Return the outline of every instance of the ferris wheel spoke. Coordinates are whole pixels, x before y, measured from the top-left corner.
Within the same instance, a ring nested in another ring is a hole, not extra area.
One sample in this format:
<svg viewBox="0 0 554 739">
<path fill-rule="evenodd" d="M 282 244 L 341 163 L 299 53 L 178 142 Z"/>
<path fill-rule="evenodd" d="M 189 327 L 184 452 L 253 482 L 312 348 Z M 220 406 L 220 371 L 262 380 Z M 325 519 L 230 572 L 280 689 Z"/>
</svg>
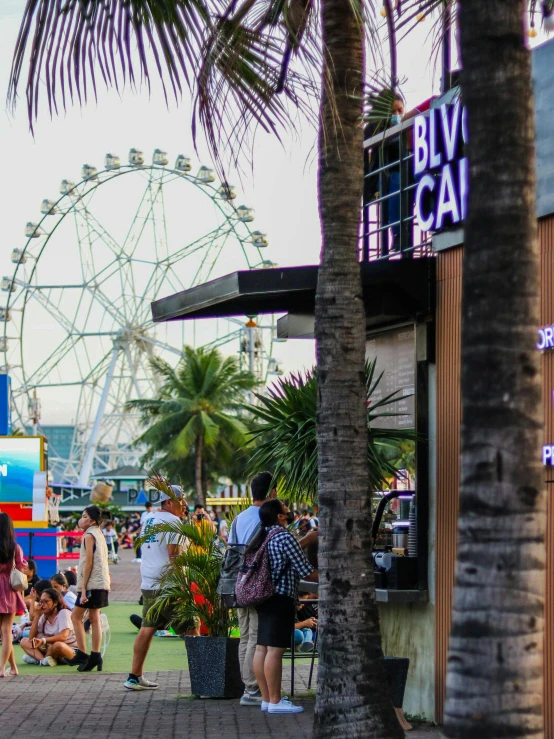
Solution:
<svg viewBox="0 0 554 739">
<path fill-rule="evenodd" d="M 243 329 L 236 329 L 238 330 L 232 331 L 227 334 L 217 338 L 212 341 L 202 345 L 207 348 L 218 348 L 236 339 L 239 341 L 243 333 Z"/>
<path fill-rule="evenodd" d="M 221 254 L 228 238 L 227 234 L 215 248 L 214 246 L 214 251 L 211 263 L 207 272 L 204 275 L 199 268 L 199 270 L 193 281 L 193 285 L 206 282 L 210 279 L 216 264 L 217 260 Z M 209 251 L 207 251 L 201 267 L 208 261 Z"/>
<path fill-rule="evenodd" d="M 109 298 L 104 293 L 97 284 L 96 286 L 87 285 L 86 289 L 97 303 L 101 306 L 120 327 L 124 327 L 127 323 L 126 318 Z"/>
<path fill-rule="evenodd" d="M 151 346 L 168 352 L 180 357 L 184 353 L 179 349 L 161 341 L 158 339 L 150 337 L 141 333 L 137 338 L 138 341 L 144 342 Z"/>
<path fill-rule="evenodd" d="M 95 217 L 88 207 L 85 207 L 81 210 L 76 210 L 75 213 L 81 216 L 83 221 L 87 228 L 87 234 L 91 251 L 93 243 L 90 239 L 90 233 L 95 234 L 98 239 L 107 246 L 116 258 L 121 256 L 124 252 L 123 248 L 117 242 L 115 238 L 111 236 L 107 230 Z"/>
<path fill-rule="evenodd" d="M 45 291 L 30 286 L 27 292 L 28 296 L 36 300 L 65 331 L 69 334 L 78 334 L 79 331 L 75 324 L 70 321 L 62 310 L 46 295 Z"/>
<path fill-rule="evenodd" d="M 26 388 L 41 384 L 48 376 L 53 368 L 60 363 L 71 350 L 74 340 L 72 336 L 68 335 L 62 339 L 60 343 L 48 357 L 42 361 L 40 365 L 27 377 L 24 376 L 22 387 Z"/>
<path fill-rule="evenodd" d="M 126 276 L 129 271 L 124 249 L 100 222 L 85 208 L 83 211 L 84 215 L 84 219 L 87 229 L 88 241 L 91 254 L 91 263 L 93 266 L 93 272 L 90 277 L 89 283 L 97 282 L 100 275 L 104 272 L 111 276 L 115 276 L 119 279 L 121 295 L 125 294 L 127 280 Z M 91 233 L 96 234 L 96 238 L 108 247 L 114 258 L 113 263 L 111 261 L 112 271 L 109 265 L 99 272 L 96 268 L 93 256 L 95 241 L 90 238 Z M 127 301 L 123 301 L 122 310 L 125 323 L 127 308 Z"/>
<path fill-rule="evenodd" d="M 162 265 L 168 264 L 172 265 L 195 252 L 205 248 L 215 241 L 219 238 L 228 236 L 233 232 L 233 228 L 226 224 L 221 224 L 214 229 L 182 247 L 164 259 L 160 260 L 159 264 Z"/>
<path fill-rule="evenodd" d="M 157 188 L 159 192 L 153 197 L 152 191 L 153 177 L 151 173 L 135 214 L 123 243 L 123 248 L 126 254 L 132 258 L 137 249 L 146 226 L 147 222 L 152 218 L 153 212 L 161 186 Z"/>
</svg>

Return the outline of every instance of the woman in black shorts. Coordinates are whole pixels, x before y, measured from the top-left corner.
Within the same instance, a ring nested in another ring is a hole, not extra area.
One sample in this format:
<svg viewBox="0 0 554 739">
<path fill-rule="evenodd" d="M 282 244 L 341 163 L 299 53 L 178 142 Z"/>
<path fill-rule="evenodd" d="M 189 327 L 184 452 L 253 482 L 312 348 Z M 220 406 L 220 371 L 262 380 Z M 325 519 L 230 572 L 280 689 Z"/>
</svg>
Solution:
<svg viewBox="0 0 554 739">
<path fill-rule="evenodd" d="M 262 525 L 259 533 L 248 547 L 247 551 L 257 551 L 268 535 L 272 533 L 267 545 L 274 595 L 257 607 L 258 617 L 258 631 L 257 644 L 254 660 L 254 671 L 262 696 L 262 710 L 271 713 L 297 713 L 303 711 L 302 707 L 293 705 L 290 701 L 281 698 L 282 661 L 285 650 L 290 647 L 294 629 L 298 583 L 301 578 L 318 582 L 318 573 L 306 559 L 297 540 L 286 528 L 289 521 L 289 510 L 285 504 L 277 499 L 270 499 L 263 503 L 259 511 L 260 521 Z"/>
<path fill-rule="evenodd" d="M 102 635 L 100 618 L 102 609 L 108 606 L 108 596 L 110 588 L 110 576 L 108 564 L 108 551 L 104 535 L 100 529 L 102 511 L 95 505 L 86 507 L 77 525 L 85 532 L 82 539 L 77 575 L 77 599 L 72 614 L 72 620 L 74 627 L 77 645 L 73 659 L 65 661 L 71 665 L 79 665 L 78 671 L 90 671 L 96 667 L 98 671 L 102 671 L 101 641 Z M 92 632 L 92 647 L 90 655 L 86 655 L 86 639 L 83 619 L 88 609 Z"/>
</svg>

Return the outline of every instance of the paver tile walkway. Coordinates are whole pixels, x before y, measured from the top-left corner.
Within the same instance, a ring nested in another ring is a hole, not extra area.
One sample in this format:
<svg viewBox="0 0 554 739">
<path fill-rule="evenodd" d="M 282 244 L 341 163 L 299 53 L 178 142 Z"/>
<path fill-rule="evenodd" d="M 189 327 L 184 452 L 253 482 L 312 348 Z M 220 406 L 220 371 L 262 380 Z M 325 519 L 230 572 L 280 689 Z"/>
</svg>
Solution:
<svg viewBox="0 0 554 739">
<path fill-rule="evenodd" d="M 147 672 L 148 677 L 160 683 L 158 691 L 131 692 L 123 688 L 125 674 L 56 674 L 55 668 L 45 668 L 45 674 L 0 679 L 0 739 L 42 739 L 46 736 L 75 737 L 83 739 L 207 739 L 214 737 L 221 739 L 310 739 L 315 699 L 294 698 L 306 708 L 303 713 L 291 716 L 269 716 L 255 707 L 240 707 L 238 700 L 191 700 L 189 671 Z M 109 565 L 112 576 L 112 601 L 137 602 L 140 595 L 140 565 L 131 562 L 134 552 L 125 549 L 118 565 Z M 309 664 L 297 664 L 295 670 L 296 691 L 300 694 L 307 692 Z M 437 729 L 410 731 L 407 739 L 441 739 Z M 284 690 L 290 686 L 290 663 L 284 666 Z"/>
<path fill-rule="evenodd" d="M 42 739 L 46 736 L 76 737 L 82 739 L 176 739 L 181 737 L 189 739 L 208 739 L 213 736 L 222 739 L 310 739 L 315 700 L 299 698 L 297 702 L 305 707 L 305 712 L 292 716 L 270 716 L 255 707 L 241 707 L 237 700 L 191 700 L 188 672 L 148 672 L 150 678 L 159 681 L 161 687 L 156 691 L 131 692 L 123 688 L 124 674 L 56 675 L 53 669 L 43 676 L 0 679 L 0 736 L 4 739 Z M 435 728 L 409 732 L 406 739 L 440 739 L 440 734 Z"/>
</svg>

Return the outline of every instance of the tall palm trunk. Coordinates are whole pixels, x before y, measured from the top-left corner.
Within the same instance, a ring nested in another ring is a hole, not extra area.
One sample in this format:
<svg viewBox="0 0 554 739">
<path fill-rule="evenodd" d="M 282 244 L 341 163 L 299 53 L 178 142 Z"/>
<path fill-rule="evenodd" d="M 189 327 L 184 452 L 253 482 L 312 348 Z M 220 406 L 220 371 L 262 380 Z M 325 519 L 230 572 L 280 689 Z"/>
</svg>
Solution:
<svg viewBox="0 0 554 739">
<path fill-rule="evenodd" d="M 195 482 L 197 502 L 204 506 L 206 505 L 203 481 L 203 460 L 204 438 L 202 434 L 200 434 L 196 437 L 195 450 Z"/>
<path fill-rule="evenodd" d="M 364 67 L 362 25 L 352 9 L 358 6 L 348 0 L 322 0 L 323 40 L 326 48 L 320 139 L 319 193 L 323 243 L 316 300 L 316 327 L 319 401 L 318 432 L 320 531 L 319 565 L 320 577 L 320 652 L 314 737 L 370 737 L 388 738 L 403 737 L 392 707 L 383 672 L 381 642 L 374 588 L 371 549 L 371 508 L 367 461 L 367 414 L 364 378 L 365 320 L 358 255 L 359 219 L 363 179 L 362 85 Z"/>
<path fill-rule="evenodd" d="M 465 227 L 462 350 L 462 461 L 456 578 L 447 683 L 446 736 L 494 739 L 498 737 L 542 737 L 543 606 L 545 555 L 545 497 L 539 459 L 542 429 L 540 363 L 535 344 L 539 319 L 539 260 L 536 240 L 534 136 L 530 54 L 524 43 L 523 26 L 524 0 L 462 0 L 460 18 L 463 66 L 462 94 L 468 112 L 470 173 L 468 215 Z"/>
</svg>

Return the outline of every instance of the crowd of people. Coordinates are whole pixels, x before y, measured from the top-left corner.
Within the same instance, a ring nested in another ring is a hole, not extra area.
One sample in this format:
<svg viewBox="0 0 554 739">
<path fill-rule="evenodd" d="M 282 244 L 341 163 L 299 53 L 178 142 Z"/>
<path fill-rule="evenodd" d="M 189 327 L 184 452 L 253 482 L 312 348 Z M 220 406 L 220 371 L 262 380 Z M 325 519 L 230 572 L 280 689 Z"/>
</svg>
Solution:
<svg viewBox="0 0 554 739">
<path fill-rule="evenodd" d="M 271 583 L 271 595 L 259 603 L 238 608 L 240 635 L 239 661 L 245 690 L 240 702 L 242 706 L 256 706 L 269 713 L 295 713 L 304 710 L 280 695 L 283 653 L 292 646 L 302 652 L 313 651 L 317 628 L 317 596 L 298 593 L 299 580 L 318 582 L 317 559 L 318 522 L 312 511 L 293 512 L 278 497 L 271 473 L 263 472 L 251 481 L 252 505 L 238 515 L 229 529 L 224 519 L 199 504 L 191 511 L 179 486 L 172 484 L 170 494 L 160 493 L 157 509 L 149 502 L 138 520 L 137 532 L 142 532 L 142 547 L 137 550 L 135 561 L 140 563 L 143 612 L 134 646 L 131 670 L 123 686 L 131 690 L 153 690 L 159 685 L 144 676 L 144 664 L 155 633 L 171 625 L 177 633 L 198 634 L 197 624 L 173 624 L 171 612 L 162 610 L 153 618 L 151 607 L 159 590 L 161 577 L 167 567 L 178 555 L 184 543 L 178 537 L 156 534 L 156 525 L 190 519 L 202 529 L 212 530 L 218 546 L 239 547 L 244 553 L 243 563 L 254 557 L 267 556 Z M 0 627 L 2 642 L 0 657 L 0 677 L 18 674 L 13 647 L 13 640 L 20 643 L 25 663 L 53 666 L 61 663 L 77 667 L 79 671 L 102 670 L 101 637 L 101 611 L 109 605 L 110 577 L 108 563 L 120 543 L 114 521 L 102 522 L 102 510 L 91 504 L 83 512 L 77 524 L 82 533 L 77 571 L 68 570 L 45 580 L 40 579 L 35 562 L 25 560 L 21 547 L 16 543 L 12 520 L 4 513 L 0 513 Z M 26 590 L 13 589 L 12 574 L 13 569 L 27 576 Z M 85 631 L 87 625 L 91 631 L 91 651 L 87 654 Z M 125 523 L 125 533 L 135 526 L 134 518 Z"/>
</svg>

